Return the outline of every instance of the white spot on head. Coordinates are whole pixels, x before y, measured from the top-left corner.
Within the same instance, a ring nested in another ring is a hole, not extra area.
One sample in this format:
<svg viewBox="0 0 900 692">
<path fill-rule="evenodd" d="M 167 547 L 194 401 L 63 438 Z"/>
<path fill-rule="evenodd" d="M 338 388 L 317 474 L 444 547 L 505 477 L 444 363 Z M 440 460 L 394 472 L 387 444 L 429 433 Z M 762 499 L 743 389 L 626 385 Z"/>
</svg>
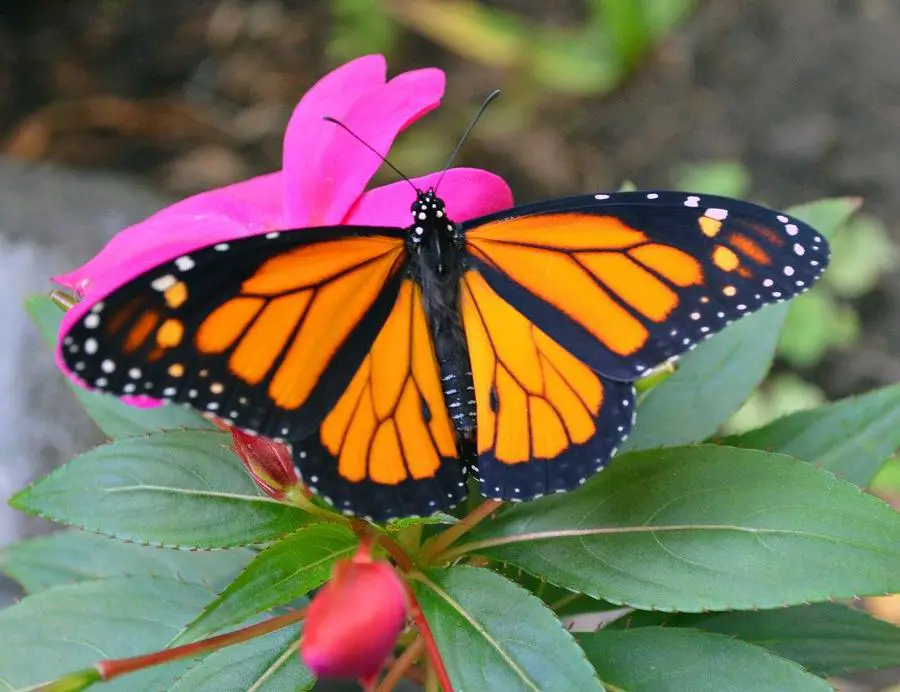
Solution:
<svg viewBox="0 0 900 692">
<path fill-rule="evenodd" d="M 786 216 L 782 215 L 779 215 L 776 217 L 779 222 L 783 223 L 787 223 L 790 219 Z"/>
<path fill-rule="evenodd" d="M 230 247 L 231 246 L 227 243 L 219 243 L 214 246 L 214 250 L 221 252 L 227 251 Z"/>
<path fill-rule="evenodd" d="M 278 231 L 274 231 L 265 234 L 265 238 L 268 239 L 274 239 L 279 237 L 280 233 Z"/>
<path fill-rule="evenodd" d="M 167 274 L 153 280 L 151 283 L 151 287 L 158 292 L 163 292 L 167 290 L 177 283 L 177 279 L 171 274 Z"/>
<path fill-rule="evenodd" d="M 658 199 L 659 195 L 656 193 L 650 193 L 646 195 L 647 199 L 654 200 L 654 199 Z"/>
<path fill-rule="evenodd" d="M 88 338 L 84 343 L 84 350 L 87 354 L 92 355 L 96 353 L 98 349 L 98 342 L 92 338 Z"/>
<path fill-rule="evenodd" d="M 100 319 L 98 315 L 94 313 L 91 313 L 86 316 L 83 323 L 85 327 L 89 329 L 93 329 L 100 325 Z"/>
<path fill-rule="evenodd" d="M 684 206 L 691 207 L 699 207 L 700 197 L 698 196 L 692 196 L 687 197 L 684 202 Z"/>
<path fill-rule="evenodd" d="M 789 265 L 786 265 L 783 270 L 784 274 L 787 276 L 791 276 L 793 275 L 795 271 L 793 267 Z"/>
<path fill-rule="evenodd" d="M 111 373 L 115 371 L 116 367 L 114 362 L 110 359 L 105 359 L 101 364 L 101 369 L 107 373 Z"/>
<path fill-rule="evenodd" d="M 787 234 L 792 236 L 796 235 L 799 231 L 797 226 L 793 224 L 787 224 L 785 227 Z"/>
<path fill-rule="evenodd" d="M 728 214 L 727 210 L 719 208 L 710 208 L 705 211 L 705 216 L 717 220 L 722 221 L 726 219 Z"/>
<path fill-rule="evenodd" d="M 630 405 L 630 401 L 627 399 L 623 399 L 622 401 L 622 405 L 626 407 L 627 407 Z"/>
<path fill-rule="evenodd" d="M 175 261 L 176 266 L 179 270 L 184 272 L 193 269 L 195 266 L 195 262 L 191 257 L 186 255 L 178 258 Z"/>
</svg>

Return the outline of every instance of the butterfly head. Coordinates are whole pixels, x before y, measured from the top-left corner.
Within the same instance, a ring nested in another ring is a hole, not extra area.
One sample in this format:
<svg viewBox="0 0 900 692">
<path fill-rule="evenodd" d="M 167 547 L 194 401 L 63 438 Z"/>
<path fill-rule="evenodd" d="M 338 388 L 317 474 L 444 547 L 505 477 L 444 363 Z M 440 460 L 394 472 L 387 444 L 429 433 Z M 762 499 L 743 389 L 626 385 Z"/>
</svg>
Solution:
<svg viewBox="0 0 900 692">
<path fill-rule="evenodd" d="M 430 256 L 436 267 L 442 266 L 451 247 L 457 245 L 457 239 L 458 231 L 455 223 L 447 217 L 444 201 L 435 195 L 434 188 L 426 191 L 418 191 L 416 200 L 411 207 L 412 224 L 408 229 L 408 244 L 410 249 Z"/>
</svg>

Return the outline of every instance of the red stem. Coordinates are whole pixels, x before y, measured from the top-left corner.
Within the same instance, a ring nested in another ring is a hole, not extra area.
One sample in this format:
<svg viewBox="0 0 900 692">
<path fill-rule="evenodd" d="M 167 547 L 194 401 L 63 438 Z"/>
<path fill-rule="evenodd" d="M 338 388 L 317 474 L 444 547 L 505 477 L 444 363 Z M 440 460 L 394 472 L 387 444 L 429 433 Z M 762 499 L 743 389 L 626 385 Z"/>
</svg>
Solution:
<svg viewBox="0 0 900 692">
<path fill-rule="evenodd" d="M 428 564 L 437 560 L 446 549 L 482 521 L 491 515 L 502 505 L 502 501 L 487 499 L 457 523 L 436 536 L 424 545 L 418 556 L 420 564 Z"/>
<path fill-rule="evenodd" d="M 453 692 L 453 688 L 441 655 L 429 625 L 416 599 L 413 591 L 407 582 L 404 582 L 409 599 L 412 618 L 422 638 L 432 666 L 444 692 Z"/>
<path fill-rule="evenodd" d="M 95 666 L 103 681 L 109 681 L 124 674 L 216 650 L 252 639 L 276 631 L 305 618 L 306 608 L 302 608 L 241 629 L 192 643 L 140 656 L 120 659 L 99 661 Z"/>
</svg>

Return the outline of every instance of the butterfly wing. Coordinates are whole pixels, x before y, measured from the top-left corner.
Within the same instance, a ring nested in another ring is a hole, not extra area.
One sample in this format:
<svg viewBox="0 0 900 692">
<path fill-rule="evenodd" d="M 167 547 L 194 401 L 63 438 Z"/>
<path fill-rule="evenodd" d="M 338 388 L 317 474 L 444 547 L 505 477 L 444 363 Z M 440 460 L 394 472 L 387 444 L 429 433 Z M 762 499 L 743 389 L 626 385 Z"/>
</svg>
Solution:
<svg viewBox="0 0 900 692">
<path fill-rule="evenodd" d="M 112 292 L 80 319 L 63 338 L 62 355 L 68 367 L 90 387 L 120 395 L 141 395 L 188 404 L 240 427 L 274 438 L 296 439 L 312 433 L 345 390 L 396 302 L 407 260 L 402 230 L 370 227 L 337 227 L 264 234 L 199 249 L 148 271 Z"/>
<path fill-rule="evenodd" d="M 795 218 L 752 204 L 710 195 L 643 191 L 577 197 L 520 207 L 462 224 L 469 260 L 495 292 L 565 349 L 598 373 L 617 380 L 631 381 L 650 368 L 683 352 L 737 319 L 769 303 L 784 301 L 808 289 L 828 264 L 828 244 L 814 229 Z"/>
<path fill-rule="evenodd" d="M 456 437 L 443 397 L 437 359 L 418 284 L 408 278 L 402 281 L 395 304 L 370 350 L 357 369 L 346 391 L 326 416 L 319 431 L 304 440 L 293 443 L 294 460 L 307 485 L 340 510 L 378 521 L 405 516 L 428 515 L 461 502 L 466 496 L 465 470 L 458 458 Z"/>
<path fill-rule="evenodd" d="M 607 462 L 630 431 L 634 418 L 634 390 L 631 383 L 615 381 L 600 377 L 500 296 L 480 272 L 471 269 L 462 277 L 460 305 L 472 369 L 477 415 L 476 442 L 480 488 L 485 497 L 508 500 L 530 500 L 551 492 L 562 492 L 578 486 Z"/>
</svg>

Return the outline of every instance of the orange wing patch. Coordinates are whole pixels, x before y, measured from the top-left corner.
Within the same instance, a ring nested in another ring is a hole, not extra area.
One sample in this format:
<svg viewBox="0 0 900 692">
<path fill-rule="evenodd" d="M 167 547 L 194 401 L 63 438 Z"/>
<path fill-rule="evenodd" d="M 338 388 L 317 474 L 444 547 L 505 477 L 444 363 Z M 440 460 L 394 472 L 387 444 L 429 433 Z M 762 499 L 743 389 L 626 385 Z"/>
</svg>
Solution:
<svg viewBox="0 0 900 692">
<path fill-rule="evenodd" d="M 572 445 L 585 443 L 597 434 L 596 419 L 604 402 L 604 386 L 597 375 L 535 326 L 497 295 L 477 271 L 468 271 L 462 280 L 461 309 L 471 360 L 478 416 L 477 447 L 479 455 L 492 451 L 497 460 L 505 464 L 520 464 L 536 459 L 554 459 Z"/>
<path fill-rule="evenodd" d="M 337 461 L 339 477 L 351 482 L 367 480 L 384 485 L 396 485 L 407 480 L 420 480 L 436 476 L 442 459 L 457 458 L 455 434 L 443 399 L 438 365 L 422 303 L 421 289 L 409 279 L 402 283 L 395 305 L 372 347 L 347 389 L 322 424 L 319 435 L 323 446 Z"/>
<path fill-rule="evenodd" d="M 673 286 L 684 287 L 703 283 L 703 272 L 700 263 L 684 251 L 651 241 L 646 235 L 611 217 L 562 213 L 520 217 L 485 224 L 468 232 L 467 241 L 472 254 L 498 269 L 533 294 L 572 318 L 614 353 L 625 356 L 635 353 L 647 342 L 650 332 L 641 320 L 662 323 L 678 305 L 679 297 Z"/>
<path fill-rule="evenodd" d="M 379 237 L 359 237 L 308 245 L 286 252 L 267 261 L 241 285 L 241 293 L 217 308 L 199 325 L 195 340 L 199 352 L 212 355 L 229 352 L 228 367 L 231 373 L 249 385 L 257 385 L 269 376 L 268 395 L 277 406 L 291 411 L 304 404 L 337 350 L 375 301 L 385 283 L 400 265 L 404 246 L 402 240 Z"/>
</svg>

